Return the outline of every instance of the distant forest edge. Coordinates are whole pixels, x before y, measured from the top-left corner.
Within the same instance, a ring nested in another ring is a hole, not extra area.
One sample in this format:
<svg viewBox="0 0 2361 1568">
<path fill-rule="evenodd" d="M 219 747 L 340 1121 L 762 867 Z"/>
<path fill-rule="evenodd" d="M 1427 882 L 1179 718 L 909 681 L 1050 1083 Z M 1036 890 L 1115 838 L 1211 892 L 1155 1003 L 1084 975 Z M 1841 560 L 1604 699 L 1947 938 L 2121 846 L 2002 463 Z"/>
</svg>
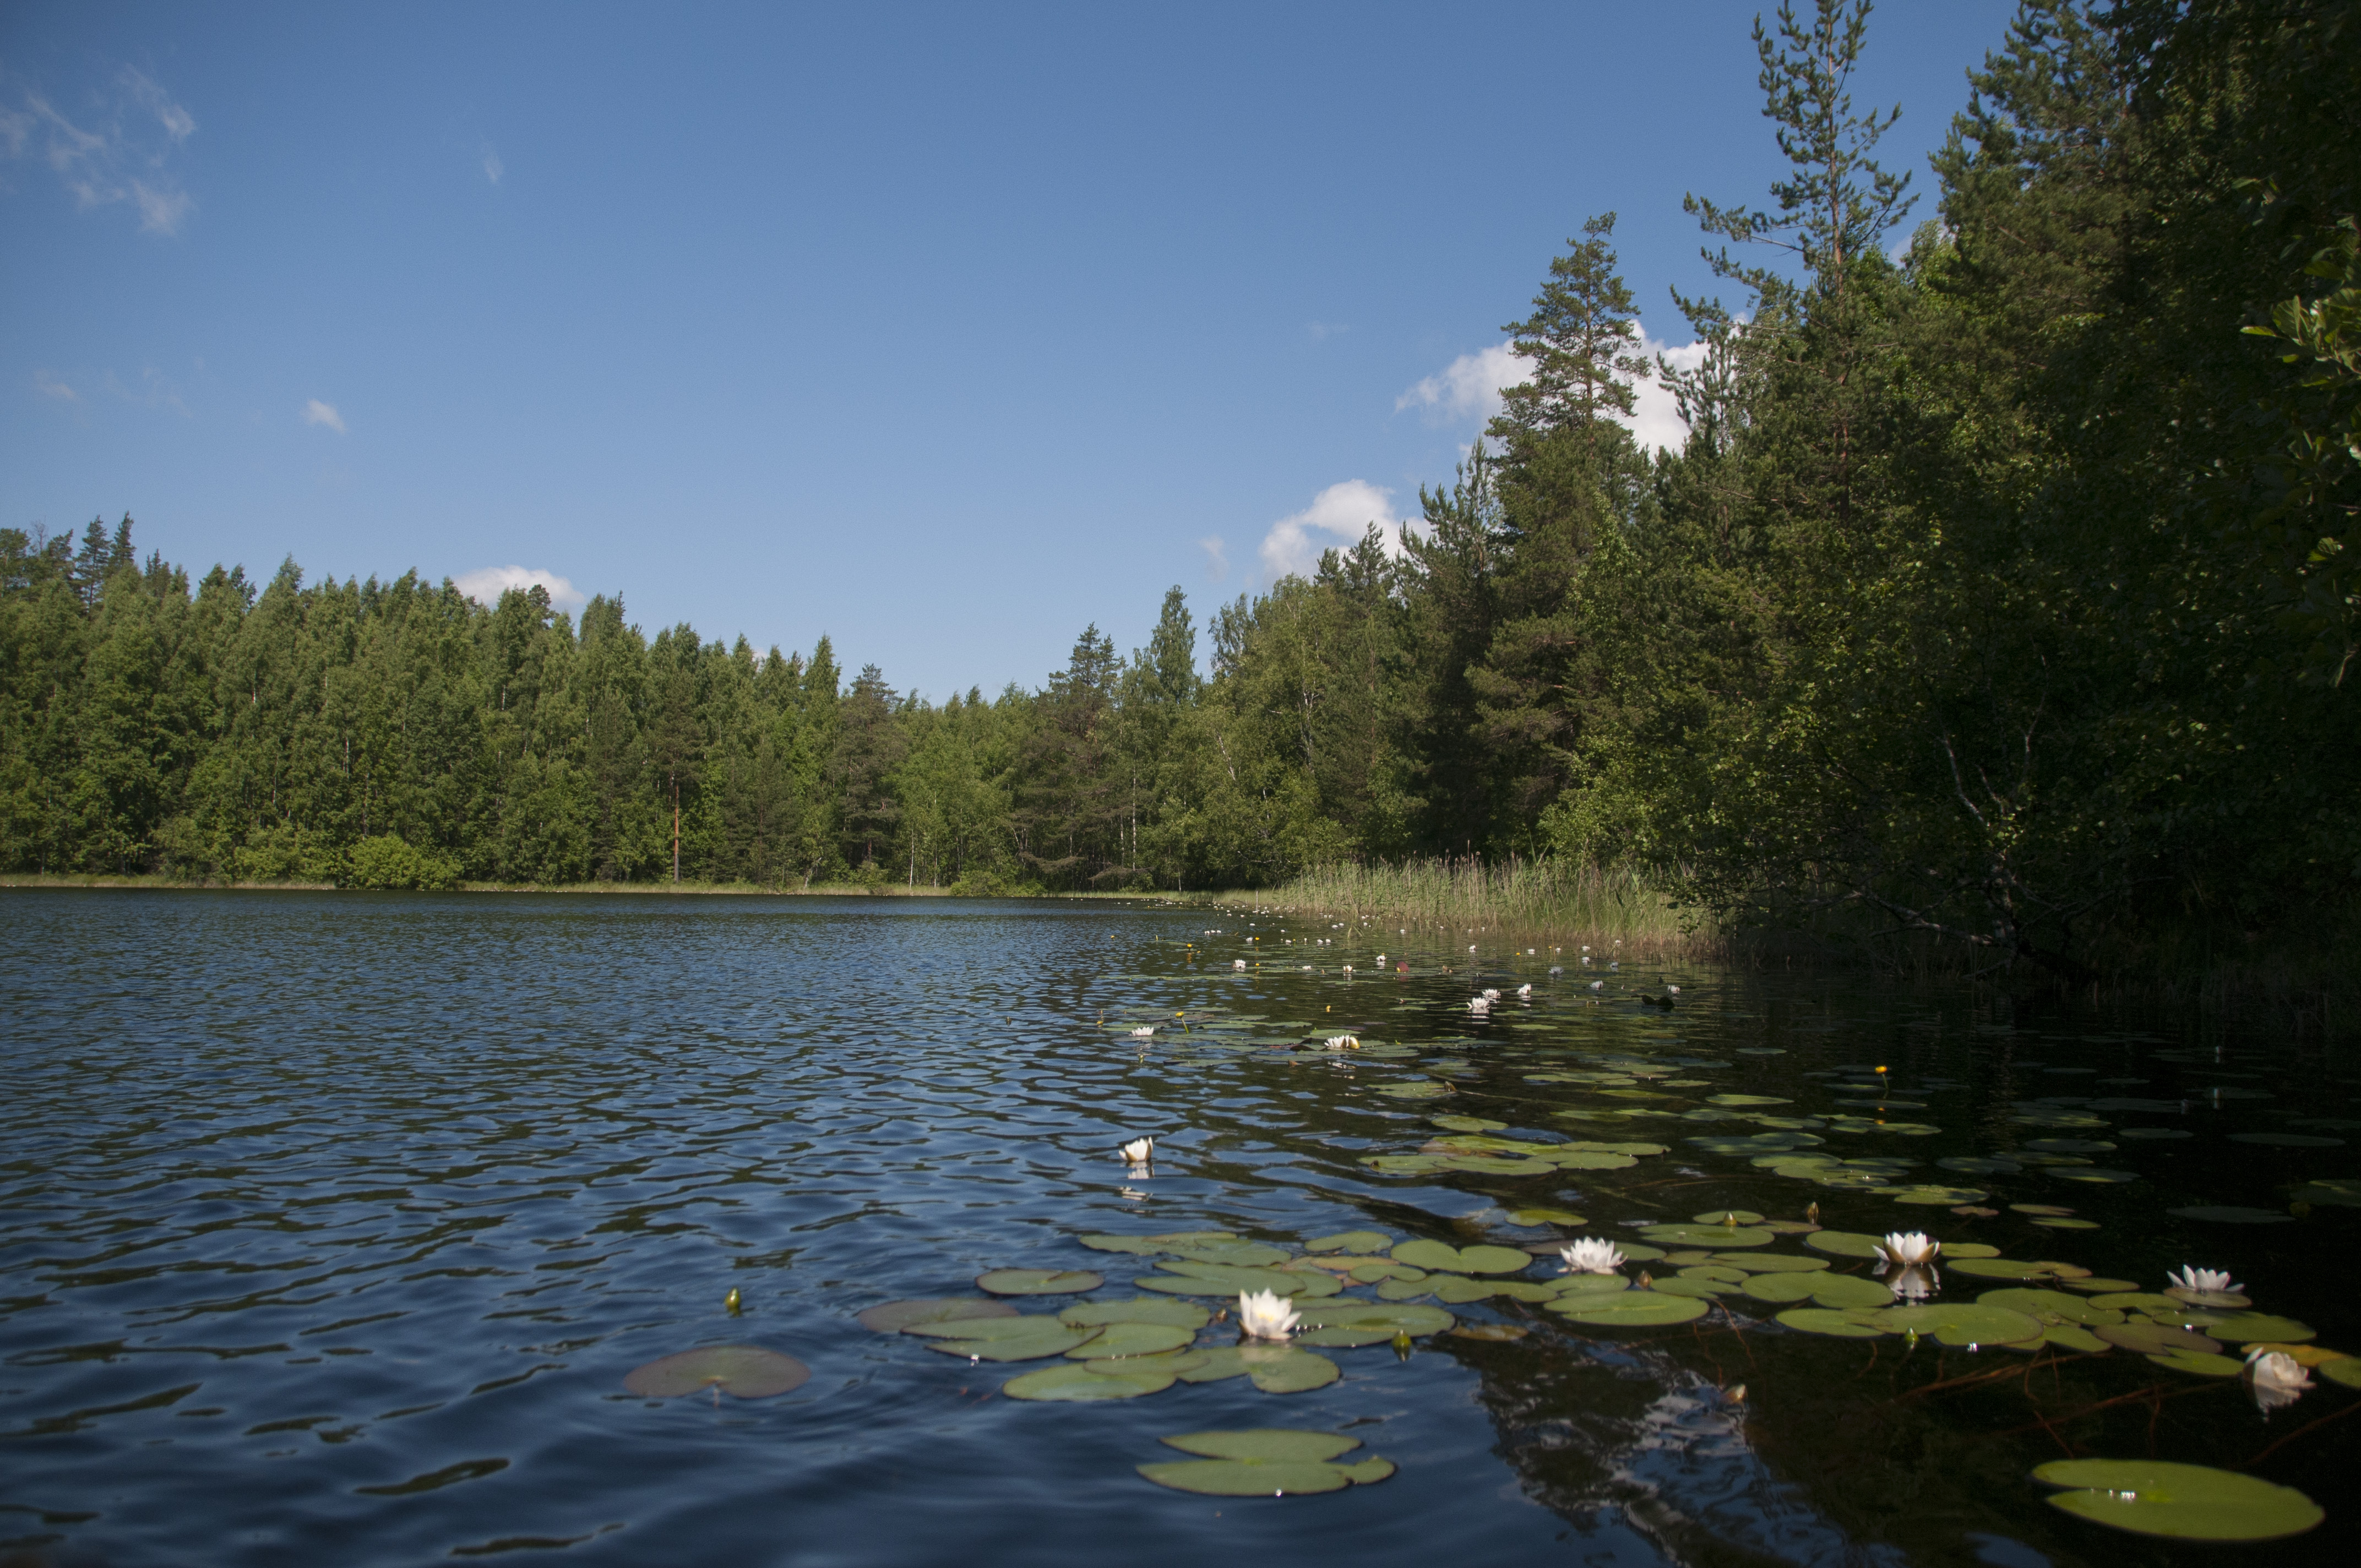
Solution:
<svg viewBox="0 0 2361 1568">
<path fill-rule="evenodd" d="M 1267 887 L 1345 866 L 1450 856 L 1624 868 L 1721 928 L 1785 927 L 1949 948 L 1969 967 L 2023 966 L 2063 982 L 2248 963 L 2278 952 L 2314 977 L 2351 967 L 2361 908 L 2361 5 L 2318 0 L 2026 4 L 1937 156 L 1934 217 L 1909 228 L 1914 192 L 1874 159 L 1889 115 L 1855 113 L 1845 79 L 1864 44 L 1865 0 L 1813 0 L 1757 27 L 1767 108 L 1793 168 L 1760 210 L 1690 197 L 1729 299 L 1675 298 L 1708 350 L 1694 370 L 1644 363 L 1607 214 L 1586 223 L 1511 332 L 1528 373 L 1451 485 L 1422 493 L 1423 525 L 1327 554 L 1315 573 L 1215 608 L 1202 671 L 1195 617 L 1176 587 L 1145 648 L 1123 656 L 1093 625 L 1042 687 L 917 701 L 868 664 L 848 681 L 825 637 L 807 654 L 706 641 L 686 624 L 644 636 L 615 596 L 566 617 L 537 588 L 480 607 L 444 582 L 305 582 L 291 560 L 266 584 L 134 557 L 130 520 L 73 538 L 0 530 L 0 869 L 397 884 L 650 882 L 682 875 L 785 887 L 851 879 L 981 892 Z M 1690 433 L 1680 453 L 1642 453 L 1616 419 L 1652 374 L 1674 389 Z"/>
</svg>

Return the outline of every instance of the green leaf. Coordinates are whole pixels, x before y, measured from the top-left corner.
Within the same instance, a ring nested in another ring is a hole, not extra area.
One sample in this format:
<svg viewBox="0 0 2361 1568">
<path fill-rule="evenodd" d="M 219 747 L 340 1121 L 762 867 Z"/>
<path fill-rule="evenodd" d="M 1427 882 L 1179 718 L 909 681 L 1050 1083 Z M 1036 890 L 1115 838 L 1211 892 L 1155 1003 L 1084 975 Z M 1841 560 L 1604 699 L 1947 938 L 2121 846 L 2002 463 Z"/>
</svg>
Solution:
<svg viewBox="0 0 2361 1568">
<path fill-rule="evenodd" d="M 1137 1398 L 1164 1390 L 1177 1379 L 1172 1367 L 1126 1369 L 1119 1372 L 1097 1370 L 1091 1366 L 1061 1365 L 1023 1374 L 1002 1386 L 1005 1396 L 1024 1400 L 1083 1402 Z"/>
<path fill-rule="evenodd" d="M 1104 1276 L 1094 1272 L 1076 1270 L 999 1269 L 979 1276 L 975 1282 L 979 1288 L 996 1295 L 1080 1294 L 1098 1288 L 1104 1283 Z"/>
<path fill-rule="evenodd" d="M 2176 1539 L 2225 1541 L 2267 1541 L 2301 1533 L 2320 1524 L 2325 1512 L 2301 1492 L 2251 1476 L 2205 1466 L 2151 1460 L 2056 1460 L 2036 1468 L 2033 1478 L 2050 1486 L 2074 1488 L 2049 1497 L 2052 1507 L 2109 1528 Z"/>
<path fill-rule="evenodd" d="M 810 1367 L 791 1356 L 759 1347 L 741 1345 L 713 1345 L 668 1355 L 634 1369 L 624 1377 L 624 1387 L 631 1393 L 650 1398 L 677 1397 L 715 1388 L 742 1398 L 769 1398 L 793 1390 L 809 1378 Z"/>
<path fill-rule="evenodd" d="M 1017 1315 L 1017 1308 L 1005 1301 L 981 1298 L 956 1298 L 952 1299 L 918 1299 L 890 1301 L 862 1310 L 856 1319 L 866 1328 L 878 1332 L 906 1332 L 912 1325 L 983 1318 L 1005 1318 Z"/>
</svg>

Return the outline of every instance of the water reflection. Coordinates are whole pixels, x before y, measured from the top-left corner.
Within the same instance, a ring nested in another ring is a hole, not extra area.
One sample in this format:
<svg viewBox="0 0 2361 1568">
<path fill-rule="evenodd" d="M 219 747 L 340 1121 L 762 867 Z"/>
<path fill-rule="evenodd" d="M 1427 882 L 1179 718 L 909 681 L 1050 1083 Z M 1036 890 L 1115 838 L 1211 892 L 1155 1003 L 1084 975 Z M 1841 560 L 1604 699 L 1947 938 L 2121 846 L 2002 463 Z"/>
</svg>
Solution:
<svg viewBox="0 0 2361 1568">
<path fill-rule="evenodd" d="M 2353 1210 L 2325 1200 L 2290 1219 L 2290 1195 L 2350 1180 L 2351 1069 L 2173 1020 L 2016 1014 L 1990 997 L 1898 992 L 1865 978 L 1679 973 L 1676 1006 L 1658 971 L 1550 973 L 1564 957 L 1148 908 L 786 901 L 16 894 L 1 925 L 10 1017 L 0 1343 L 12 1396 L 1 1534 L 119 1563 L 180 1563 L 201 1539 L 223 1560 L 387 1563 L 542 1547 L 585 1560 L 905 1561 L 973 1554 L 1032 1562 L 1197 1563 L 1238 1547 L 1332 1558 L 1572 1552 L 1602 1563 L 2150 1561 L 2153 1546 L 2049 1516 L 2024 1472 L 2065 1451 L 2249 1464 L 2330 1505 L 2328 1528 L 2271 1550 L 2294 1562 L 2327 1548 L 2356 1438 L 2296 1429 L 2354 1402 L 2341 1385 L 2272 1416 L 2239 1379 L 2159 1373 L 2136 1354 L 2081 1356 L 1793 1333 L 1768 1299 L 1724 1290 L 1689 1324 L 1607 1331 L 1499 1297 L 1452 1306 L 1466 1328 L 1522 1336 L 1335 1350 L 1345 1378 L 1309 1394 L 1260 1395 L 1238 1378 L 1104 1406 L 1028 1406 L 996 1395 L 1019 1366 L 969 1365 L 853 1321 L 882 1300 L 963 1293 L 984 1269 L 1104 1267 L 1077 1234 L 1217 1228 L 1288 1245 L 1349 1228 L 1533 1251 L 1735 1211 L 1871 1234 L 1915 1230 L 2159 1289 L 2168 1266 L 2231 1268 L 2261 1303 L 2357 1350 L 2349 1272 L 2308 1266 L 2350 1238 Z M 1384 1485 L 1268 1505 L 1168 1495 L 1131 1475 L 1173 1431 L 1273 1424 L 1348 1431 L 1402 1467 Z M 699 1344 L 743 1343 L 796 1355 L 814 1376 L 776 1399 L 640 1401 L 621 1387 L 630 1369 Z M 1629 1139 L 1669 1149 L 1613 1168 L 1378 1169 L 1428 1147 L 1442 1114 L 1536 1146 Z M 2015 1283 L 1945 1270 L 1922 1281 L 1942 1301 Z M 2178 1218 L 2173 1210 L 2245 1210 L 2279 1224 Z M 1152 1166 L 1120 1151 L 1153 1135 Z"/>
</svg>

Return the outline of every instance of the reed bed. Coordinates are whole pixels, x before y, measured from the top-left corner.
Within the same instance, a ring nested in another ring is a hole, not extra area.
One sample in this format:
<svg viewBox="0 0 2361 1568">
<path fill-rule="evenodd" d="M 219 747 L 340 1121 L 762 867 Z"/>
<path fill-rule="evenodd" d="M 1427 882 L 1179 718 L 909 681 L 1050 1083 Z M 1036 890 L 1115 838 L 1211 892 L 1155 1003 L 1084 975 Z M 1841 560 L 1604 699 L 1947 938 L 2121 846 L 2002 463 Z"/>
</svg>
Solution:
<svg viewBox="0 0 2361 1568">
<path fill-rule="evenodd" d="M 1389 862 L 1340 862 L 1312 869 L 1279 886 L 1229 899 L 1281 913 L 1352 919 L 1428 936 L 1486 935 L 1546 940 L 1553 946 L 1585 945 L 1634 958 L 1700 959 L 1728 956 L 1724 937 L 1691 911 L 1678 907 L 1665 881 L 1635 865 L 1510 857 L 1501 860 L 1440 858 Z"/>
</svg>

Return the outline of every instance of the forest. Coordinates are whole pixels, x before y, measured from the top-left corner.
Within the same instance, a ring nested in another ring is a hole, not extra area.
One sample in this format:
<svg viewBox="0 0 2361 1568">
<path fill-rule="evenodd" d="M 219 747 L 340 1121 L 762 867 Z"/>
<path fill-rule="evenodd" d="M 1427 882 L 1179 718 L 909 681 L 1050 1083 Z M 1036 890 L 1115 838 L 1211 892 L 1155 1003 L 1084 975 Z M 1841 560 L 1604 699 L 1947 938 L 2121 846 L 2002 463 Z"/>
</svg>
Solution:
<svg viewBox="0 0 2361 1568">
<path fill-rule="evenodd" d="M 1528 374 L 1452 480 L 1422 492 L 1422 521 L 1197 617 L 1175 587 L 1146 647 L 1124 654 L 1093 625 L 1043 685 L 923 702 L 820 640 L 806 653 L 632 625 L 619 594 L 565 615 L 537 588 L 482 607 L 444 581 L 308 581 L 291 560 L 266 580 L 136 556 L 129 517 L 72 535 L 0 529 L 0 869 L 394 886 L 699 881 L 792 888 L 846 881 L 980 893 L 1263 887 L 1337 862 L 1511 856 L 1641 867 L 1703 919 L 1939 944 L 2065 981 L 2273 948 L 2350 953 L 2361 930 L 2361 6 L 2345 0 L 2027 0 L 1952 119 L 1927 191 L 1876 156 L 1895 110 L 1856 111 L 1847 82 L 1868 42 L 1868 0 L 1806 0 L 1756 23 L 1766 119 L 1790 168 L 1758 206 L 1728 192 L 1689 193 L 1722 294 L 1675 300 L 1708 352 L 1694 371 L 1645 361 L 1609 213 L 1587 217 L 1509 330 Z M 1688 430 L 1682 451 L 1642 452 L 1619 420 L 1647 377 L 1671 386 Z"/>
</svg>

